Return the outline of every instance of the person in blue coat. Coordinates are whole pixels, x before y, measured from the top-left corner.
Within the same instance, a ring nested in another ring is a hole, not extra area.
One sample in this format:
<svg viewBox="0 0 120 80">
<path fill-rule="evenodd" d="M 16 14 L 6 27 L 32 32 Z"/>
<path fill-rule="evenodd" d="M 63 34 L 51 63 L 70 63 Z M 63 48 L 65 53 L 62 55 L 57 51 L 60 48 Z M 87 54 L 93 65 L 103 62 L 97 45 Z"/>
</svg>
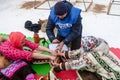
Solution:
<svg viewBox="0 0 120 80">
<path fill-rule="evenodd" d="M 49 39 L 52 43 L 59 43 L 58 47 L 57 45 L 57 50 L 61 50 L 64 44 L 66 44 L 66 45 L 70 43 L 71 45 L 71 50 L 75 50 L 80 48 L 82 32 L 82 18 L 80 14 L 81 14 L 81 9 L 79 9 L 73 6 L 70 2 L 66 1 L 60 1 L 58 2 L 51 8 L 50 15 L 49 14 L 48 22 L 46 26 L 46 32 Z M 54 34 L 54 31 L 53 33 L 55 26 L 57 30 L 57 35 Z"/>
</svg>

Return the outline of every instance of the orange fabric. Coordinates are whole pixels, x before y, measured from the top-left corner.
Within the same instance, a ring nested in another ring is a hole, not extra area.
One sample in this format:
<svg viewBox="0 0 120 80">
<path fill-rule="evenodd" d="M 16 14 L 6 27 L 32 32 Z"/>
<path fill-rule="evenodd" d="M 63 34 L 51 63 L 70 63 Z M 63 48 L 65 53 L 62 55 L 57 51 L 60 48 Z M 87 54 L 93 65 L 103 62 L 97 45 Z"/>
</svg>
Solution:
<svg viewBox="0 0 120 80">
<path fill-rule="evenodd" d="M 23 33 L 19 32 L 11 32 L 9 36 L 10 41 L 13 46 L 17 48 L 21 48 L 22 50 L 22 43 L 21 45 L 22 42 L 26 37 Z"/>
</svg>

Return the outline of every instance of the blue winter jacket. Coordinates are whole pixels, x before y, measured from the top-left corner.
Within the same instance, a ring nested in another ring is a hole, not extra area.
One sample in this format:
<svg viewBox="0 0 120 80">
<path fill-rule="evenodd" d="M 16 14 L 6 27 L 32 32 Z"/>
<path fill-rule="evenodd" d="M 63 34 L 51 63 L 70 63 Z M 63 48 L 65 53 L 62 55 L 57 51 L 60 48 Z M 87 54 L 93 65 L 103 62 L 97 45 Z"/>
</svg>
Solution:
<svg viewBox="0 0 120 80">
<path fill-rule="evenodd" d="M 56 38 L 53 32 L 53 30 L 56 26 L 58 32 L 57 34 L 63 37 L 64 37 L 66 38 L 62 41 L 66 44 L 67 44 L 77 37 L 82 34 L 82 28 L 81 19 L 82 19 L 80 15 L 81 11 L 80 9 L 74 7 L 68 2 L 66 2 L 67 7 L 68 9 L 67 13 L 68 13 L 66 17 L 63 19 L 62 20 L 58 18 L 59 17 L 55 14 L 54 10 L 54 6 L 52 9 L 51 7 L 51 10 L 48 21 L 46 28 L 46 32 L 48 37 L 51 41 Z"/>
</svg>

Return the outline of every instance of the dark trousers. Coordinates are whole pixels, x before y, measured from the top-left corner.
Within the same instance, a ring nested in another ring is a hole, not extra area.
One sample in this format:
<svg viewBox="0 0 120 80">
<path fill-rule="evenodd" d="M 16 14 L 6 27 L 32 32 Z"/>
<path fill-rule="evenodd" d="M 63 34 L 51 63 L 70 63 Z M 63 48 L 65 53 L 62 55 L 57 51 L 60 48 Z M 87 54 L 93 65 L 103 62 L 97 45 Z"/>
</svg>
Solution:
<svg viewBox="0 0 120 80">
<path fill-rule="evenodd" d="M 74 39 L 69 43 L 71 48 L 71 50 L 75 50 L 80 48 L 81 46 L 81 35 L 80 35 Z M 60 42 L 66 38 L 59 35 L 57 35 L 57 38 Z M 67 43 L 67 45 L 68 45 L 68 44 Z"/>
</svg>

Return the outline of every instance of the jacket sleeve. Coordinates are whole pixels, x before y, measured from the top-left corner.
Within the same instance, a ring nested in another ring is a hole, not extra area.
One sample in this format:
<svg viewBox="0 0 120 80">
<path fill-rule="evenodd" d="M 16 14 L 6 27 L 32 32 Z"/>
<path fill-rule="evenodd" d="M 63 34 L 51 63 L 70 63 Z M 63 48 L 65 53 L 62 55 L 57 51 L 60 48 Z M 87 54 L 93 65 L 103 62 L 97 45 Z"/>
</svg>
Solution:
<svg viewBox="0 0 120 80">
<path fill-rule="evenodd" d="M 25 41 L 25 46 L 30 47 L 28 48 L 32 49 L 32 51 L 36 49 L 37 47 L 38 49 L 39 44 L 37 44 L 28 40 Z"/>
<path fill-rule="evenodd" d="M 10 59 L 15 60 L 22 59 L 31 60 L 33 58 L 29 57 L 32 55 L 32 52 L 28 51 L 15 48 L 11 46 L 10 46 L 6 48 L 3 48 L 2 52 L 4 56 L 5 56 Z"/>
<path fill-rule="evenodd" d="M 73 40 L 80 35 L 82 35 L 82 24 L 81 20 L 82 20 L 81 16 L 79 15 L 77 20 L 75 24 L 72 25 L 72 29 L 70 34 L 62 41 L 66 44 L 67 44 Z"/>
<path fill-rule="evenodd" d="M 54 31 L 55 25 L 50 18 L 49 16 L 48 22 L 46 28 L 46 32 L 48 37 L 51 42 L 53 42 L 51 41 L 56 38 L 55 37 Z"/>
<path fill-rule="evenodd" d="M 88 66 L 85 60 L 81 58 L 78 60 L 72 60 L 72 61 L 67 64 L 69 64 L 71 69 L 75 69 L 80 70 L 78 69 L 85 68 L 87 66 Z"/>
</svg>

